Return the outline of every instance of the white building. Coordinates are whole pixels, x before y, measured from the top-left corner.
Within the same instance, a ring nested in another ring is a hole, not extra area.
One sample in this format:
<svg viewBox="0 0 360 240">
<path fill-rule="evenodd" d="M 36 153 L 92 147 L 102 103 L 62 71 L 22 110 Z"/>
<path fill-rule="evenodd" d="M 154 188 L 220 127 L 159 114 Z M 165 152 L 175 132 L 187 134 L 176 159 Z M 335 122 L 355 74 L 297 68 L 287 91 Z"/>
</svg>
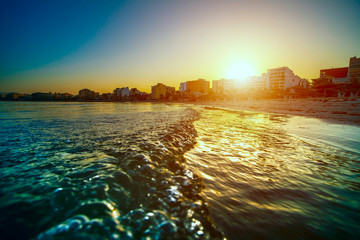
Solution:
<svg viewBox="0 0 360 240">
<path fill-rule="evenodd" d="M 269 69 L 267 70 L 268 78 L 268 82 L 267 87 L 270 89 L 284 89 L 291 88 L 296 86 L 307 87 L 309 86 L 309 82 L 305 79 L 301 78 L 293 73 L 293 71 L 287 67 L 281 67 L 277 68 Z"/>
<path fill-rule="evenodd" d="M 266 90 L 268 87 L 268 74 L 266 73 L 264 73 L 260 76 L 251 76 L 246 79 L 246 86 L 248 89 L 255 90 Z"/>
<path fill-rule="evenodd" d="M 213 80 L 212 83 L 212 91 L 217 94 L 220 94 L 229 93 L 233 92 L 234 88 L 234 80 L 232 79 L 221 79 L 219 80 Z"/>
<path fill-rule="evenodd" d="M 116 98 L 122 98 L 127 97 L 131 94 L 130 93 L 129 87 L 124 87 L 126 88 L 116 88 L 114 91 L 114 96 L 118 97 Z"/>
<path fill-rule="evenodd" d="M 182 92 L 186 92 L 187 88 L 187 82 L 184 82 L 180 83 L 180 86 L 179 91 Z"/>
</svg>

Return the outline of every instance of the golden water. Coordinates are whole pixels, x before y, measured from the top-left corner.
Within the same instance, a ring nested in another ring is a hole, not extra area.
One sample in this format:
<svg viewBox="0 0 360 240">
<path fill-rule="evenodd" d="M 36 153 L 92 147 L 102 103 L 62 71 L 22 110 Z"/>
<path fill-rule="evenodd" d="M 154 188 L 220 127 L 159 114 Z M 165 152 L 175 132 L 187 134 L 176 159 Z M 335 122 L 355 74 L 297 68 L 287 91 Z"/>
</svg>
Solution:
<svg viewBox="0 0 360 240">
<path fill-rule="evenodd" d="M 360 215 L 360 167 L 359 144 L 360 132 L 358 127 L 333 125 L 314 120 L 252 112 L 197 109 L 203 117 L 194 123 L 198 132 L 197 145 L 184 155 L 193 170 L 203 177 L 206 188 L 203 194 L 210 204 L 211 216 L 229 239 L 308 239 L 312 238 L 337 239 L 346 238 L 354 239 L 360 235 L 359 223 Z M 331 139 L 337 129 L 338 141 Z M 342 137 L 348 133 L 354 138 L 350 139 Z M 345 138 L 349 142 L 342 142 Z"/>
</svg>

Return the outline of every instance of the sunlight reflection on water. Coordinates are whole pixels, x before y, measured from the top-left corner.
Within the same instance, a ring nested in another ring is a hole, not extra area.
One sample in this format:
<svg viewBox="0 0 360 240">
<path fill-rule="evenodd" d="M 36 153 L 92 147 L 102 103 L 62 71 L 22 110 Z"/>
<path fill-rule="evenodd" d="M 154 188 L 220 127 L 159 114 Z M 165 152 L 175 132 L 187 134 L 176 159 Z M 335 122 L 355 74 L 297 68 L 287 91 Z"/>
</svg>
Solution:
<svg viewBox="0 0 360 240">
<path fill-rule="evenodd" d="M 360 236 L 360 229 L 358 225 L 360 201 L 360 171 L 359 142 L 360 132 L 358 127 L 326 124 L 318 120 L 288 117 L 289 116 L 239 111 L 206 110 L 199 109 L 203 117 L 194 123 L 199 135 L 195 148 L 185 154 L 189 166 L 203 176 L 206 187 L 203 193 L 211 205 L 211 214 L 216 223 L 221 227 L 229 239 L 237 239 L 241 236 L 245 239 L 290 239 L 327 238 L 356 238 Z"/>
</svg>

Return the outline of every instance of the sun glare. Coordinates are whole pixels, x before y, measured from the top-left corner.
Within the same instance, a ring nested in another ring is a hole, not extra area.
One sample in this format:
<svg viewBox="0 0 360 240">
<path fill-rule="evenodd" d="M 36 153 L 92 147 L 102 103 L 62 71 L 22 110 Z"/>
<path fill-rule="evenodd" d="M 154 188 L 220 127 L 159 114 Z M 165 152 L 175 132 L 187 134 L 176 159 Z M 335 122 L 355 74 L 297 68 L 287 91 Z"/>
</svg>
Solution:
<svg viewBox="0 0 360 240">
<path fill-rule="evenodd" d="M 256 72 L 254 67 L 247 63 L 242 62 L 234 64 L 230 67 L 226 76 L 226 78 L 231 79 L 239 80 L 243 80 L 247 77 L 256 75 Z"/>
</svg>

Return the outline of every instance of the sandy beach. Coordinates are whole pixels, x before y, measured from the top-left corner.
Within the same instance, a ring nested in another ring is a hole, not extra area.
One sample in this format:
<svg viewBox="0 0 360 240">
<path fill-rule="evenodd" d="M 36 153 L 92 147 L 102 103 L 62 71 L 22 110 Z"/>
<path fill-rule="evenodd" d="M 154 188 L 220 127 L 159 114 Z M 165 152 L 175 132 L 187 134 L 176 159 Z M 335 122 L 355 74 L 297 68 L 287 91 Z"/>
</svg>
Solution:
<svg viewBox="0 0 360 240">
<path fill-rule="evenodd" d="M 196 103 L 209 107 L 226 108 L 240 110 L 245 110 L 261 112 L 266 112 L 280 114 L 284 114 L 318 118 L 329 122 L 341 124 L 348 124 L 358 126 L 360 126 L 360 99 L 321 98 L 310 98 L 308 99 L 288 99 L 266 100 L 243 100 L 225 101 L 203 102 Z"/>
</svg>

